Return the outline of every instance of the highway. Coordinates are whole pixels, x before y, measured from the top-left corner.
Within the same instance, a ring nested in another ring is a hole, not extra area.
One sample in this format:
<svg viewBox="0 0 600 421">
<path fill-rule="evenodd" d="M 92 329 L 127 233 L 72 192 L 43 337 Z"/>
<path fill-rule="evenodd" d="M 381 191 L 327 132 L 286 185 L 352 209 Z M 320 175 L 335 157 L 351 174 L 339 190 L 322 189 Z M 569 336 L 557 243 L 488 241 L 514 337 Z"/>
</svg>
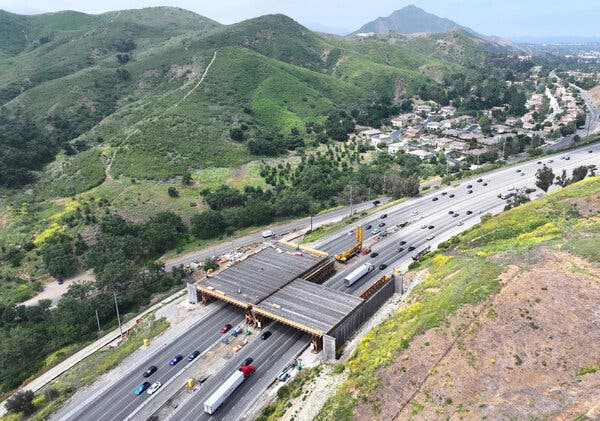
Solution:
<svg viewBox="0 0 600 421">
<path fill-rule="evenodd" d="M 272 331 L 272 335 L 265 340 L 258 338 L 247 345 L 229 362 L 216 374 L 195 390 L 184 404 L 179 407 L 167 420 L 183 421 L 237 419 L 243 416 L 259 394 L 265 389 L 278 374 L 310 340 L 309 336 L 290 327 L 275 323 L 263 329 Z M 229 375 L 239 368 L 241 362 L 248 357 L 253 358 L 252 365 L 256 368 L 256 372 L 242 383 L 239 387 L 212 416 L 204 412 L 204 402 L 222 383 Z"/>
<path fill-rule="evenodd" d="M 483 212 L 500 213 L 506 203 L 497 197 L 499 193 L 507 193 L 511 187 L 535 187 L 535 171 L 542 166 L 535 160 L 501 169 L 457 182 L 458 187 L 444 187 L 398 204 L 358 221 L 361 225 L 371 224 L 374 228 L 383 221 L 388 227 L 408 220 L 412 223 L 372 245 L 372 250 L 379 253 L 378 257 L 361 256 L 326 282 L 327 287 L 357 295 L 373 280 L 397 267 L 404 267 L 412 260 L 411 256 L 428 245 L 434 246 L 469 227 L 478 223 Z M 203 351 L 222 336 L 217 330 L 226 323 L 234 324 L 242 320 L 242 311 L 225 304 L 214 304 L 216 309 L 187 333 L 142 362 L 107 389 L 99 392 L 93 400 L 62 409 L 53 419 L 69 420 L 82 419 L 117 420 L 132 414 L 149 395 L 136 396 L 132 391 L 145 380 L 140 374 L 150 365 L 157 365 L 158 370 L 149 380 L 164 383 L 181 369 L 182 361 L 178 366 L 170 367 L 167 362 L 177 353 L 186 355 L 195 350 Z M 257 372 L 247 380 L 211 419 L 238 419 L 277 374 L 308 341 L 307 336 L 286 326 L 274 324 L 268 328 L 275 333 L 266 341 L 255 340 L 241 350 L 235 361 L 228 362 L 224 368 L 197 389 L 193 399 L 180 406 L 171 419 L 203 419 L 203 401 L 245 356 L 254 357 Z M 558 173 L 564 168 L 570 171 L 580 165 L 600 164 L 600 143 L 559 154 L 538 159 Z M 317 248 L 333 253 L 340 252 L 353 243 L 354 236 L 348 234 L 349 226 L 316 241 Z M 343 277 L 358 264 L 371 261 L 376 269 L 349 288 L 343 284 Z M 400 240 L 407 241 L 402 252 L 397 251 Z M 365 243 L 369 243 L 372 235 L 366 230 Z M 383 263 L 389 267 L 381 271 L 376 267 Z M 472 185 L 473 194 L 467 194 L 467 185 Z M 458 212 L 460 217 L 452 217 L 448 211 Z M 422 225 L 434 225 L 433 229 L 421 229 Z M 431 234 L 437 235 L 431 241 L 425 238 Z M 408 252 L 409 245 L 415 247 L 415 251 Z M 478 183 L 479 177 L 489 185 Z M 538 188 L 532 198 L 541 193 Z M 384 220 L 380 218 L 383 213 L 388 214 Z M 473 211 L 472 215 L 466 215 L 467 210 Z M 559 159 L 569 155 L 570 160 Z M 459 220 L 463 225 L 457 226 Z"/>
<path fill-rule="evenodd" d="M 552 168 L 557 175 L 565 168 L 570 175 L 573 168 L 583 165 L 595 164 L 600 167 L 600 145 L 597 144 L 505 168 L 460 181 L 458 187 L 444 187 L 399 204 L 387 210 L 383 210 L 356 222 L 364 227 L 371 224 L 370 230 L 365 229 L 364 244 L 371 244 L 374 235 L 370 232 L 383 222 L 388 227 L 403 222 L 410 221 L 409 225 L 371 245 L 372 252 L 380 253 L 377 257 L 363 256 L 353 259 L 352 264 L 326 281 L 325 285 L 338 290 L 357 295 L 375 279 L 397 267 L 405 268 L 412 260 L 413 255 L 428 246 L 434 246 L 471 226 L 479 223 L 481 214 L 488 213 L 496 214 L 502 212 L 506 202 L 497 196 L 502 193 L 508 193 L 511 188 L 531 187 L 537 190 L 530 196 L 534 199 L 543 192 L 535 186 L 535 173 L 543 164 Z M 354 236 L 349 234 L 347 228 L 320 239 L 313 246 L 332 254 L 339 253 L 354 244 Z M 344 285 L 343 278 L 357 266 L 366 262 L 370 262 L 375 265 L 375 270 L 350 287 Z M 380 264 L 389 265 L 382 271 L 377 268 Z M 569 160 L 560 159 L 563 156 L 570 156 Z M 415 247 L 414 251 L 407 250 L 409 246 Z M 430 240 L 425 239 L 433 234 L 434 238 Z M 397 251 L 399 247 L 405 248 L 402 252 Z M 388 214 L 384 220 L 380 217 L 384 214 Z M 406 241 L 405 245 L 399 245 L 400 241 Z M 421 228 L 425 225 L 434 229 Z M 457 227 L 459 220 L 463 225 Z M 471 215 L 467 215 L 467 211 L 472 211 Z M 474 193 L 468 194 L 469 189 Z M 453 217 L 456 212 L 459 216 Z"/>
<path fill-rule="evenodd" d="M 151 396 L 144 392 L 139 397 L 133 393 L 136 387 L 145 381 L 152 383 L 159 381 L 164 384 L 187 364 L 187 355 L 196 350 L 203 352 L 223 336 L 218 329 L 228 323 L 234 325 L 243 321 L 242 312 L 238 309 L 223 303 L 216 303 L 214 311 L 203 318 L 186 333 L 173 342 L 168 344 L 152 355 L 139 362 L 137 366 L 122 374 L 118 380 L 105 389 L 94 395 L 91 401 L 68 406 L 59 411 L 53 418 L 57 420 L 105 420 L 109 421 L 124 419 L 136 408 Z M 147 379 L 141 375 L 150 365 L 154 365 L 159 369 Z M 177 354 L 182 354 L 185 359 L 174 366 L 170 366 L 169 361 Z"/>
</svg>

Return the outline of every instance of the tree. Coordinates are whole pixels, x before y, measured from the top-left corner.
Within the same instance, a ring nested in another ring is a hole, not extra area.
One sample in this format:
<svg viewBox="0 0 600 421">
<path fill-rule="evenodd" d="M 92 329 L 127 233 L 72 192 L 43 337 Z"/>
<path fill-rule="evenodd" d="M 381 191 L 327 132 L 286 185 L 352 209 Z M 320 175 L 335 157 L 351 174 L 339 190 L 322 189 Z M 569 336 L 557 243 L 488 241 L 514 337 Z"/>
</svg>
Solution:
<svg viewBox="0 0 600 421">
<path fill-rule="evenodd" d="M 25 416 L 31 415 L 35 410 L 35 408 L 32 401 L 33 401 L 34 393 L 29 390 L 24 391 L 16 393 L 11 397 L 7 400 L 5 405 L 7 410 L 14 413 L 22 412 Z"/>
<path fill-rule="evenodd" d="M 523 191 L 519 190 L 512 196 L 508 199 L 504 209 L 505 211 L 519 206 L 530 201 L 530 198 L 528 194 Z"/>
<path fill-rule="evenodd" d="M 550 168 L 545 165 L 536 171 L 536 186 L 543 190 L 546 193 L 550 187 L 553 183 L 555 176 L 551 168 Z"/>
<path fill-rule="evenodd" d="M 563 169 L 561 175 L 556 177 L 556 181 L 555 184 L 561 187 L 564 187 L 571 183 L 571 180 L 567 177 L 567 173 L 565 169 Z"/>
<path fill-rule="evenodd" d="M 193 234 L 202 239 L 212 238 L 222 234 L 225 227 L 225 223 L 222 213 L 212 210 L 208 210 L 192 216 L 191 221 Z"/>
<path fill-rule="evenodd" d="M 230 138 L 235 141 L 239 142 L 243 142 L 245 140 L 244 135 L 244 131 L 240 128 L 233 128 L 229 130 Z"/>
<path fill-rule="evenodd" d="M 193 182 L 192 176 L 190 172 L 185 172 L 182 176 L 182 184 L 185 185 L 191 185 Z"/>
<path fill-rule="evenodd" d="M 175 198 L 179 197 L 179 193 L 177 189 L 175 187 L 171 186 L 168 189 L 168 194 L 171 198 Z"/>
<path fill-rule="evenodd" d="M 571 182 L 574 183 L 583 180 L 587 175 L 588 171 L 588 167 L 586 166 L 580 166 L 574 169 L 573 169 L 572 173 Z"/>
<path fill-rule="evenodd" d="M 211 269 L 214 271 L 215 270 L 219 268 L 219 266 L 217 262 L 214 259 L 210 258 L 209 258 L 204 261 L 204 270 L 207 271 Z"/>
<path fill-rule="evenodd" d="M 205 202 L 214 210 L 223 210 L 224 208 L 240 206 L 245 203 L 245 197 L 239 190 L 226 185 L 220 185 L 215 191 L 211 191 L 205 195 Z"/>
</svg>

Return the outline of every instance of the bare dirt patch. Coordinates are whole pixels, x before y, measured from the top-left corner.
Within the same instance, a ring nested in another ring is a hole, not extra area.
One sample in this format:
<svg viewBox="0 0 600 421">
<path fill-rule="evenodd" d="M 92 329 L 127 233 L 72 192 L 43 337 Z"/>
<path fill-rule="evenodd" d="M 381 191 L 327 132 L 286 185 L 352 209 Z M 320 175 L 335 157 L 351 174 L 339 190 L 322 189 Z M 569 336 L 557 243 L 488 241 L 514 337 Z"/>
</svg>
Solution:
<svg viewBox="0 0 600 421">
<path fill-rule="evenodd" d="M 596 105 L 600 105 L 600 85 L 597 86 L 587 91 L 588 93 L 591 97 L 593 101 Z"/>
<path fill-rule="evenodd" d="M 484 303 L 464 307 L 449 319 L 447 325 L 429 330 L 411 341 L 409 348 L 401 353 L 393 364 L 380 372 L 378 387 L 355 407 L 354 419 L 436 420 L 441 419 L 543 419 L 570 420 L 585 414 L 593 420 L 600 416 L 600 371 L 583 375 L 577 374 L 582 368 L 600 365 L 600 312 L 600 269 L 584 260 L 567 254 L 541 251 L 538 260 L 526 270 L 518 266 L 510 266 L 503 275 L 501 291 Z M 586 270 L 571 271 L 572 264 Z"/>
</svg>

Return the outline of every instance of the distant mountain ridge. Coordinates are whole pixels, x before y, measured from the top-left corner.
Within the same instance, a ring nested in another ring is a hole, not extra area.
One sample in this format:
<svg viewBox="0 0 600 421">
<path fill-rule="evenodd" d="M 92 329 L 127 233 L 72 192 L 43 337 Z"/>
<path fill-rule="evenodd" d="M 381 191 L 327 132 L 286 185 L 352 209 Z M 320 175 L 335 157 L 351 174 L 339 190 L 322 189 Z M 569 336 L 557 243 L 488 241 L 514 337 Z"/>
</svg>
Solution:
<svg viewBox="0 0 600 421">
<path fill-rule="evenodd" d="M 409 5 L 401 9 L 397 10 L 387 17 L 380 17 L 364 25 L 352 34 L 373 32 L 377 34 L 381 34 L 389 32 L 394 32 L 400 34 L 423 33 L 436 33 L 445 32 L 454 29 L 461 29 L 472 34 L 477 34 L 472 29 L 462 26 L 455 22 L 449 19 L 439 17 L 413 5 Z"/>
</svg>

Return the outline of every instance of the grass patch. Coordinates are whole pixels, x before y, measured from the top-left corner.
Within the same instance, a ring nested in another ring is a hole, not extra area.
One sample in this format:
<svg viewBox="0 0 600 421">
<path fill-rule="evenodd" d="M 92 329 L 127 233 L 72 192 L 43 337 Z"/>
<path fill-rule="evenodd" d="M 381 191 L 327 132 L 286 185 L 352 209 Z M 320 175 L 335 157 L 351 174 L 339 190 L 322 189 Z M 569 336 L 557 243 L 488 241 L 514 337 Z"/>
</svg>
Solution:
<svg viewBox="0 0 600 421">
<path fill-rule="evenodd" d="M 576 374 L 578 375 L 576 376 L 584 376 L 582 375 L 597 373 L 595 372 L 600 371 L 600 366 L 596 365 L 588 365 L 590 366 L 583 367 L 578 370 Z"/>
</svg>

